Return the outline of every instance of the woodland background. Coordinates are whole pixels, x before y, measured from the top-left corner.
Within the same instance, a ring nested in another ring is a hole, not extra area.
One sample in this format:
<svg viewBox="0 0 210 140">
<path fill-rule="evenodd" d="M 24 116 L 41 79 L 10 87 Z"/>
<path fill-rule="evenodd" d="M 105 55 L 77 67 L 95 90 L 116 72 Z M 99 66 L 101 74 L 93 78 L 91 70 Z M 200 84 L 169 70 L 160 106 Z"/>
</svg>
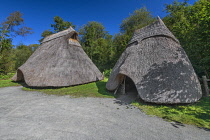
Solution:
<svg viewBox="0 0 210 140">
<path fill-rule="evenodd" d="M 199 0 L 192 5 L 188 5 L 187 1 L 181 2 L 176 1 L 171 4 L 165 5 L 165 10 L 168 14 L 162 19 L 166 25 L 178 39 L 186 52 L 198 76 L 206 75 L 209 79 L 210 73 L 210 0 Z M 125 49 L 135 30 L 143 27 L 157 20 L 145 6 L 135 11 L 122 21 L 119 34 L 110 35 L 103 25 L 103 24 L 96 21 L 90 21 L 80 28 L 79 31 L 80 42 L 84 50 L 100 70 L 102 72 L 108 75 L 122 53 Z M 32 34 L 34 30 L 29 27 L 23 26 L 24 20 L 20 11 L 16 11 L 4 18 L 7 20 L 0 22 L 0 75 L 7 75 L 15 72 L 17 68 L 21 66 L 39 46 L 41 44 L 33 44 L 27 45 L 21 44 L 14 46 L 12 40 L 17 36 L 24 36 Z M 49 35 L 67 29 L 70 25 L 75 29 L 74 21 L 64 21 L 60 16 L 55 16 L 52 24 L 49 23 L 49 29 L 46 29 L 41 35 L 39 42 L 41 42 L 43 38 Z"/>
</svg>

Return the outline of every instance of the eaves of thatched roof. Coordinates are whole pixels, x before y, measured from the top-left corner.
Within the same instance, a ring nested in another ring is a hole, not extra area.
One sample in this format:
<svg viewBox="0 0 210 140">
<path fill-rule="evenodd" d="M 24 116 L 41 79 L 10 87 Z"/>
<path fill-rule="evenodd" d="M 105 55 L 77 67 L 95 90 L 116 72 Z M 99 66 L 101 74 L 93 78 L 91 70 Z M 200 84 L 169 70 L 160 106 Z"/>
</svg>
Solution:
<svg viewBox="0 0 210 140">
<path fill-rule="evenodd" d="M 48 36 L 44 38 L 42 42 L 40 43 L 44 43 L 50 41 L 59 37 L 66 36 L 64 35 L 69 35 L 70 33 L 70 35 L 74 33 L 76 33 L 76 31 L 71 27 L 70 27 L 67 29 L 54 34 Z"/>
<path fill-rule="evenodd" d="M 162 20 L 161 20 L 159 16 L 157 20 L 157 21 L 154 22 L 154 23 L 142 28 L 135 31 L 132 38 L 129 42 L 128 44 L 132 43 L 136 41 L 140 42 L 141 41 L 145 39 L 150 38 L 156 36 L 163 36 L 168 37 L 172 39 L 178 43 L 179 43 L 178 39 L 173 35 L 165 25 Z"/>
</svg>

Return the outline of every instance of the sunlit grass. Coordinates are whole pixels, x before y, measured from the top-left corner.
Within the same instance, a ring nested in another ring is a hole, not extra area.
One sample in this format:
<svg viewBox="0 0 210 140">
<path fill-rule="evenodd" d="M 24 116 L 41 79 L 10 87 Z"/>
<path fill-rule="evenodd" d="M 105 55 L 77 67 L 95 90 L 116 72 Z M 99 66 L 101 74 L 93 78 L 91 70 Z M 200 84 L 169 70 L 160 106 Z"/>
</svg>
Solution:
<svg viewBox="0 0 210 140">
<path fill-rule="evenodd" d="M 202 127 L 210 129 L 210 96 L 203 98 L 198 102 L 193 104 L 185 105 L 160 105 L 150 104 L 137 102 L 131 103 L 134 105 L 138 107 L 144 112 L 149 115 L 154 115 L 170 121 L 174 121 L 186 124 L 195 125 L 199 127 Z"/>
<path fill-rule="evenodd" d="M 15 73 L 9 73 L 6 75 L 0 75 L 0 88 L 3 87 L 16 86 L 20 86 L 20 83 L 14 82 L 11 80 L 11 77 L 14 76 Z"/>
<path fill-rule="evenodd" d="M 3 87 L 17 86 L 20 86 L 20 84 L 16 82 L 11 81 L 13 80 L 8 79 L 6 80 L 0 80 L 0 88 Z"/>
<path fill-rule="evenodd" d="M 113 98 L 113 95 L 108 92 L 105 87 L 106 83 L 108 79 L 104 79 L 106 80 L 94 82 L 82 85 L 80 85 L 69 87 L 58 88 L 42 89 L 35 89 L 27 87 L 23 87 L 23 90 L 32 91 L 38 91 L 46 94 L 59 95 L 69 95 L 73 97 L 94 97 L 109 98 Z"/>
<path fill-rule="evenodd" d="M 7 87 L 16 86 L 20 86 L 20 84 L 16 82 L 12 82 L 12 80 L 0 80 L 0 88 L 3 87 Z"/>
</svg>

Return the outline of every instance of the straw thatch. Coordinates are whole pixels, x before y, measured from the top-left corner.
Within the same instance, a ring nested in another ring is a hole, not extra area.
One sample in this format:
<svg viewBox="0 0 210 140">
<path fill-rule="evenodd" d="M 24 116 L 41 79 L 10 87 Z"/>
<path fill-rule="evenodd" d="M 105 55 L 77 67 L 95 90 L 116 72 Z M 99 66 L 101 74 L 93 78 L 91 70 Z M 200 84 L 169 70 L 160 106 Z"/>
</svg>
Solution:
<svg viewBox="0 0 210 140">
<path fill-rule="evenodd" d="M 200 84 L 192 66 L 185 52 L 181 46 L 179 42 L 164 24 L 162 20 L 159 17 L 158 20 L 152 24 L 141 29 L 135 31 L 133 36 L 126 49 L 122 54 L 113 69 L 106 86 L 107 89 L 112 91 L 117 89 L 120 84 L 126 76 L 132 79 L 137 89 L 139 95 L 143 100 L 147 102 L 162 103 L 189 103 L 194 102 L 200 99 L 202 95 L 201 88 Z"/>
<path fill-rule="evenodd" d="M 40 46 L 30 57 L 22 66 L 18 68 L 17 73 L 13 76 L 12 80 L 17 81 L 24 80 L 28 86 L 39 87 L 46 87 L 50 86 L 55 87 L 69 86 L 87 83 L 103 79 L 103 75 L 101 73 L 84 51 L 78 41 L 78 33 L 71 27 L 68 29 L 60 32 L 49 36 L 45 38 L 42 42 Z"/>
</svg>

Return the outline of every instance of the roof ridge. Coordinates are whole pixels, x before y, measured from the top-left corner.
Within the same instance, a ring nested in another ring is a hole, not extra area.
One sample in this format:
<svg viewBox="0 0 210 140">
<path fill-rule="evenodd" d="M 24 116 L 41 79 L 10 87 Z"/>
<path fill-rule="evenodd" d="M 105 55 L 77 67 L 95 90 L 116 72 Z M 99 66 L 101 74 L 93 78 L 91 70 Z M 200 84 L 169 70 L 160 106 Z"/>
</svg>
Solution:
<svg viewBox="0 0 210 140">
<path fill-rule="evenodd" d="M 44 38 L 42 42 L 41 43 L 41 44 L 49 41 L 54 39 L 68 34 L 72 32 L 77 32 L 70 26 L 68 29 L 61 31 L 57 33 L 55 33 Z"/>
<path fill-rule="evenodd" d="M 177 42 L 179 43 L 179 42 L 176 38 L 166 26 L 159 16 L 158 16 L 156 21 L 151 24 L 139 29 L 135 30 L 135 31 L 132 38 L 129 42 L 129 44 L 135 41 L 141 41 L 146 38 L 148 38 L 154 36 L 158 36 L 162 35 L 167 36 L 171 38 Z"/>
</svg>

